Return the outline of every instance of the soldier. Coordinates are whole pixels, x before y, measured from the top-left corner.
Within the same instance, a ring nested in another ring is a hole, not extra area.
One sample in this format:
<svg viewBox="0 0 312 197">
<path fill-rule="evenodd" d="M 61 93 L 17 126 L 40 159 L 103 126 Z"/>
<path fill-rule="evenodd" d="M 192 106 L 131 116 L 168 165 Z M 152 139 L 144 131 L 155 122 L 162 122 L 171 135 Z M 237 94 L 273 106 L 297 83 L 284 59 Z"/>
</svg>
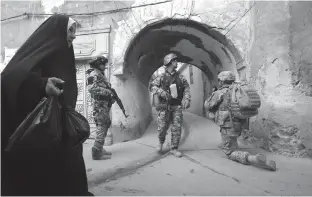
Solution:
<svg viewBox="0 0 312 197">
<path fill-rule="evenodd" d="M 170 152 L 176 156 L 181 158 L 182 153 L 177 150 L 178 148 L 181 136 L 181 130 L 183 119 L 182 108 L 185 109 L 189 108 L 191 99 L 190 93 L 190 89 L 189 84 L 183 75 L 181 75 L 176 71 L 177 65 L 177 57 L 174 53 L 170 53 L 164 57 L 165 72 L 152 81 L 152 93 L 158 95 L 160 103 L 158 107 L 156 108 L 159 113 L 157 121 L 158 123 L 158 132 L 159 144 L 156 149 L 160 153 L 161 153 L 166 136 L 168 128 L 170 123 L 172 123 L 171 136 L 172 134 L 171 147 Z M 171 84 L 176 87 L 177 95 L 173 97 L 171 94 L 172 93 L 170 89 Z"/>
<path fill-rule="evenodd" d="M 111 158 L 112 153 L 108 152 L 103 148 L 108 129 L 110 127 L 111 123 L 110 117 L 109 113 L 112 105 L 115 101 L 113 94 L 111 90 L 111 84 L 107 80 L 105 76 L 104 71 L 108 62 L 108 59 L 104 57 L 98 57 L 97 59 L 89 62 L 91 69 L 87 70 L 87 72 L 89 75 L 87 79 L 87 88 L 90 93 L 93 100 L 93 111 L 94 119 L 97 128 L 95 141 L 92 150 L 92 157 L 94 160 L 109 159 Z"/>
<path fill-rule="evenodd" d="M 252 155 L 247 152 L 238 150 L 238 145 L 237 138 L 242 134 L 243 124 L 247 121 L 233 117 L 230 111 L 229 112 L 230 107 L 231 89 L 233 84 L 235 80 L 235 76 L 232 72 L 228 71 L 224 71 L 218 74 L 219 90 L 215 91 L 210 99 L 205 102 L 205 107 L 209 110 L 213 110 L 217 107 L 217 111 L 215 115 L 215 121 L 220 127 L 221 136 L 222 140 L 221 148 L 224 153 L 232 160 L 247 165 L 252 165 L 274 171 L 276 170 L 276 165 L 274 161 L 267 161 L 265 156 L 261 154 Z"/>
</svg>

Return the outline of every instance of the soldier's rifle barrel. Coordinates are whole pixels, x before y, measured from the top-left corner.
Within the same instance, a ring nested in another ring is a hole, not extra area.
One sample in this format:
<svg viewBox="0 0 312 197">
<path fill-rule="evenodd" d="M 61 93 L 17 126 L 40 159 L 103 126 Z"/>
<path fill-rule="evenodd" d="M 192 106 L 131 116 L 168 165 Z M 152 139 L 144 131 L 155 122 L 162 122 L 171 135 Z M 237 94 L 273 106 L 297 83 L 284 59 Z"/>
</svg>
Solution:
<svg viewBox="0 0 312 197">
<path fill-rule="evenodd" d="M 107 83 L 104 79 L 102 79 L 95 82 L 97 83 L 104 82 L 106 84 L 107 88 L 107 89 L 111 90 L 114 95 L 114 96 L 116 99 L 118 105 L 122 111 L 125 117 L 127 118 L 129 115 L 126 114 L 125 111 L 124 107 L 121 100 L 120 99 L 117 93 L 114 88 L 109 87 Z"/>
</svg>

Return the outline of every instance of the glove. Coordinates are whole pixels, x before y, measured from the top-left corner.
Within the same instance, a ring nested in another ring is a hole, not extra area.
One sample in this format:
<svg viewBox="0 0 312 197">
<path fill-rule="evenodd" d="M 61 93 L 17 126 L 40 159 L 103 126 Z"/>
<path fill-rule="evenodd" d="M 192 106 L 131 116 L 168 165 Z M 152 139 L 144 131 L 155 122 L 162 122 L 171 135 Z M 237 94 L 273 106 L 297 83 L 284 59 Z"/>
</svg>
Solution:
<svg viewBox="0 0 312 197">
<path fill-rule="evenodd" d="M 63 90 L 58 88 L 57 86 L 59 86 L 65 83 L 64 81 L 58 78 L 52 77 L 53 78 L 48 78 L 45 88 L 46 95 L 51 96 L 58 96 L 62 94 L 63 92 Z"/>
<path fill-rule="evenodd" d="M 122 110 L 125 117 L 127 118 L 129 115 L 125 113 L 127 112 L 124 110 Z"/>
<path fill-rule="evenodd" d="M 205 109 L 209 109 L 209 101 L 207 99 L 204 103 L 204 107 Z"/>
<path fill-rule="evenodd" d="M 111 104 L 114 104 L 116 101 L 114 97 L 112 95 L 111 100 Z"/>
<path fill-rule="evenodd" d="M 190 100 L 189 99 L 185 99 L 182 101 L 182 105 L 183 109 L 188 109 L 190 106 Z"/>
<path fill-rule="evenodd" d="M 172 96 L 164 90 L 162 88 L 162 92 L 160 94 L 161 97 L 167 100 L 171 100 L 172 98 Z"/>
</svg>

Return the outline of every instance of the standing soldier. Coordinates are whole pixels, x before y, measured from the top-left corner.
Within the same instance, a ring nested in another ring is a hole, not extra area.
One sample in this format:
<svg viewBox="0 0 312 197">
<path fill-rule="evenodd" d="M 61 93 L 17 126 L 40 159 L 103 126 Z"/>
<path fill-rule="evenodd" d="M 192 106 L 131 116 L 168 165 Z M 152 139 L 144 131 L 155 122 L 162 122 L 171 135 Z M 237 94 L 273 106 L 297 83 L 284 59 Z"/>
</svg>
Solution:
<svg viewBox="0 0 312 197">
<path fill-rule="evenodd" d="M 181 130 L 183 119 L 182 108 L 185 109 L 189 108 L 191 99 L 190 93 L 190 89 L 189 84 L 183 75 L 181 75 L 176 71 L 177 65 L 177 57 L 174 53 L 170 53 L 164 57 L 165 72 L 152 81 L 152 93 L 159 97 L 159 104 L 156 108 L 159 113 L 157 121 L 158 123 L 159 140 L 159 144 L 156 151 L 161 152 L 164 144 L 168 128 L 170 123 L 172 123 L 171 136 L 172 134 L 171 147 L 170 152 L 176 156 L 181 158 L 182 153 L 177 150 L 178 148 L 181 136 Z"/>
<path fill-rule="evenodd" d="M 108 62 L 108 59 L 104 57 L 99 57 L 89 63 L 91 68 L 86 72 L 90 75 L 87 79 L 87 88 L 90 93 L 93 100 L 93 111 L 94 119 L 97 128 L 95 141 L 92 150 L 92 157 L 94 160 L 109 159 L 111 158 L 112 153 L 108 152 L 103 148 L 108 129 L 110 127 L 111 123 L 110 117 L 109 113 L 112 105 L 115 101 L 113 94 L 111 90 L 111 84 L 107 80 L 106 75 L 105 77 L 104 71 Z"/>
<path fill-rule="evenodd" d="M 235 74 L 229 71 L 224 71 L 218 74 L 219 90 L 215 91 L 210 99 L 205 102 L 205 107 L 209 110 L 213 110 L 217 108 L 215 116 L 215 121 L 220 127 L 222 142 L 221 148 L 224 153 L 232 160 L 247 165 L 253 165 L 262 168 L 268 169 L 274 171 L 276 170 L 276 165 L 274 161 L 267 161 L 265 156 L 261 154 L 251 155 L 247 152 L 242 151 L 238 150 L 238 145 L 237 138 L 241 135 L 242 131 L 242 127 L 246 120 L 238 119 L 234 117 L 230 110 L 231 94 L 231 89 L 235 80 Z"/>
</svg>

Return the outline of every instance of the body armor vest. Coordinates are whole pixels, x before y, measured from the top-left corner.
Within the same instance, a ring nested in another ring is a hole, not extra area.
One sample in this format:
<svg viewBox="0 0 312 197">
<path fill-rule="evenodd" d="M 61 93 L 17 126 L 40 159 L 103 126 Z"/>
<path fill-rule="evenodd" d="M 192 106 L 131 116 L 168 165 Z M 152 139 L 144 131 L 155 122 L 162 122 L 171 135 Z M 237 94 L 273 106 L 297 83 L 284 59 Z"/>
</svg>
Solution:
<svg viewBox="0 0 312 197">
<path fill-rule="evenodd" d="M 173 99 L 170 100 L 168 104 L 171 105 L 181 105 L 183 97 L 184 89 L 183 85 L 178 73 L 176 73 L 172 76 L 166 75 L 163 77 L 162 86 L 162 88 L 167 91 L 167 92 L 171 94 L 170 89 L 170 85 L 172 84 L 176 84 L 177 88 L 178 95 L 177 98 Z M 171 84 L 170 82 L 173 80 L 173 81 Z"/>
</svg>

